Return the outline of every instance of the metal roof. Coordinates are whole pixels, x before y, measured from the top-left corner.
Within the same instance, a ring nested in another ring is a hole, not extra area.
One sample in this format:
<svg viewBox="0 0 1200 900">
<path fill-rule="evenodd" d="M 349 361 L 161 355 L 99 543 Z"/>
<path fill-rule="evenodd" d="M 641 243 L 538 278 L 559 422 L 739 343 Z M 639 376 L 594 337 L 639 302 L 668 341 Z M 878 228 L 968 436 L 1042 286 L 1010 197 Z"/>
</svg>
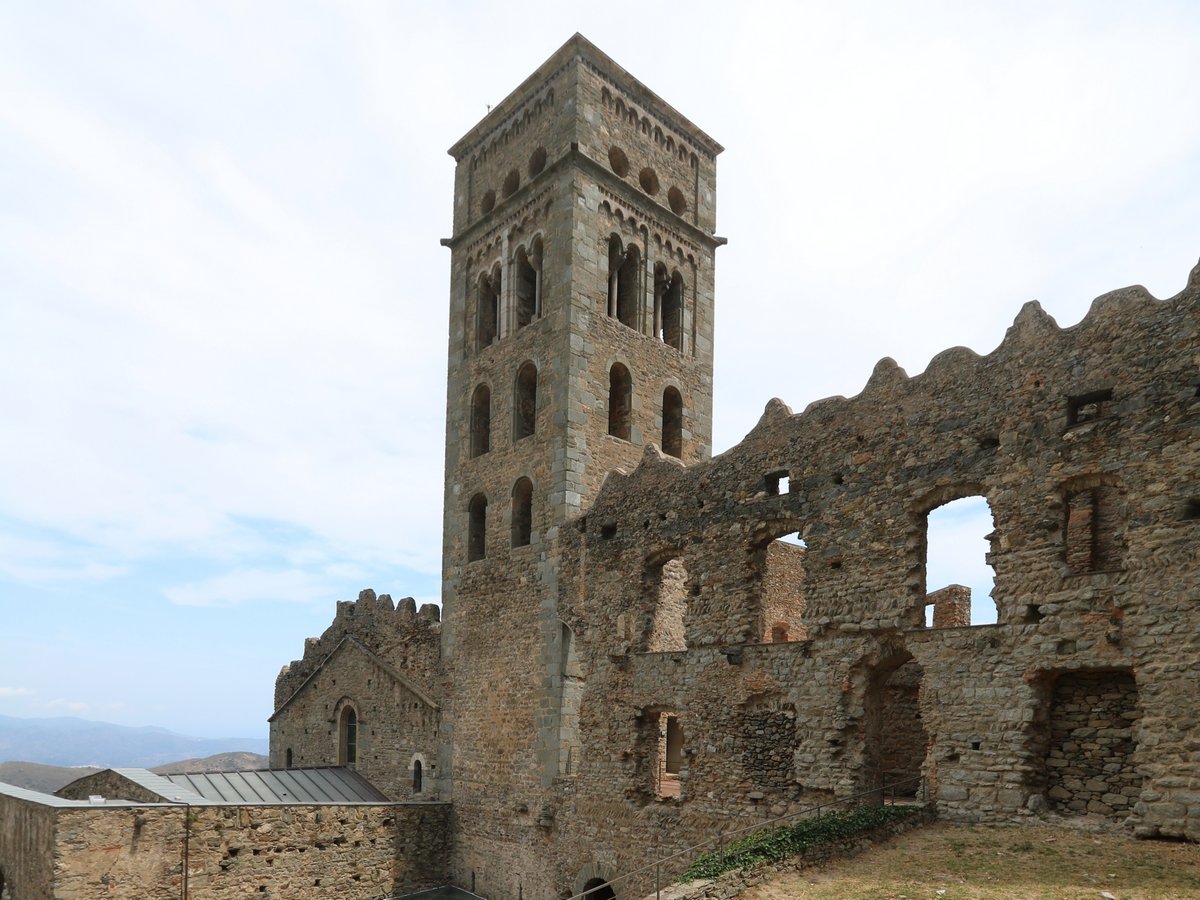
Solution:
<svg viewBox="0 0 1200 900">
<path fill-rule="evenodd" d="M 195 801 L 179 795 L 180 800 L 198 805 L 241 804 L 255 805 L 278 804 L 311 804 L 390 803 L 390 799 L 354 770 L 340 767 L 242 771 L 154 776 L 168 782 L 178 794 L 186 792 L 197 797 Z M 177 799 L 172 793 L 144 784 L 147 788 L 161 794 L 167 799 Z"/>
</svg>

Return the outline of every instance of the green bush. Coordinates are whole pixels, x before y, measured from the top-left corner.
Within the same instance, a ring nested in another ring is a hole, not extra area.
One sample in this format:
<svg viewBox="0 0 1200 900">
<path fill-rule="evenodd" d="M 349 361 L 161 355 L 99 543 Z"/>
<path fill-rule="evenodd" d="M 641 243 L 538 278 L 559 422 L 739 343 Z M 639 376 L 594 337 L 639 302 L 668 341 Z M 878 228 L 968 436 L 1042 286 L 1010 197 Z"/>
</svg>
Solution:
<svg viewBox="0 0 1200 900">
<path fill-rule="evenodd" d="M 715 877 L 729 871 L 777 861 L 833 841 L 869 832 L 880 826 L 917 814 L 919 808 L 911 806 L 864 806 L 855 809 L 827 813 L 818 818 L 808 818 L 793 824 L 752 834 L 729 844 L 721 851 L 714 851 L 697 857 L 679 878 L 681 882 Z"/>
</svg>

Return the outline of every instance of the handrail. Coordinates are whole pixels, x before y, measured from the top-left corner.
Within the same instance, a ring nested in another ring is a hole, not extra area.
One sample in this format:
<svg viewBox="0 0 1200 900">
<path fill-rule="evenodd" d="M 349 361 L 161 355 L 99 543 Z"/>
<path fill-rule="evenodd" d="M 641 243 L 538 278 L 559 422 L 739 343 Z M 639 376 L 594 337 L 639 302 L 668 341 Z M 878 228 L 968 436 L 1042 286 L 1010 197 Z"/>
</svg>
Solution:
<svg viewBox="0 0 1200 900">
<path fill-rule="evenodd" d="M 747 833 L 765 830 L 787 820 L 815 813 L 818 819 L 823 809 L 844 805 L 854 801 L 862 802 L 863 798 L 882 795 L 886 806 L 887 792 L 891 791 L 891 803 L 895 805 L 896 789 L 911 784 L 920 784 L 923 802 L 928 800 L 927 786 L 922 775 L 886 784 L 852 795 L 802 809 L 798 811 L 743 827 L 730 832 L 720 829 L 716 835 L 668 856 L 657 858 L 652 862 L 618 876 L 586 891 L 571 896 L 566 900 L 581 900 L 621 882 L 626 881 L 651 869 L 655 868 L 655 897 L 661 892 L 661 872 L 663 864 L 673 861 L 684 855 L 692 856 L 712 843 L 717 851 L 723 851 L 727 842 Z"/>
</svg>

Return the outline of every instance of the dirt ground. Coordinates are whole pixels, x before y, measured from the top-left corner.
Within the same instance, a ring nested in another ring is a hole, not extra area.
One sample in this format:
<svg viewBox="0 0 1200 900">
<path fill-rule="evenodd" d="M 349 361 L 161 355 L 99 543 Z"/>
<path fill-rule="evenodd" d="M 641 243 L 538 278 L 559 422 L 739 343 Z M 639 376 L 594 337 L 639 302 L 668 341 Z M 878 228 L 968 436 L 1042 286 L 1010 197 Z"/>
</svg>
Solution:
<svg viewBox="0 0 1200 900">
<path fill-rule="evenodd" d="M 740 900 L 784 900 L 791 897 L 818 900 L 995 900 L 1171 900 L 1200 897 L 1200 844 L 1137 840 L 1124 834 L 1109 832 L 1092 833 L 1081 828 L 1057 828 L 1044 825 L 986 826 L 956 826 L 937 823 L 902 835 L 859 856 L 821 868 L 786 874 L 743 893 Z"/>
</svg>

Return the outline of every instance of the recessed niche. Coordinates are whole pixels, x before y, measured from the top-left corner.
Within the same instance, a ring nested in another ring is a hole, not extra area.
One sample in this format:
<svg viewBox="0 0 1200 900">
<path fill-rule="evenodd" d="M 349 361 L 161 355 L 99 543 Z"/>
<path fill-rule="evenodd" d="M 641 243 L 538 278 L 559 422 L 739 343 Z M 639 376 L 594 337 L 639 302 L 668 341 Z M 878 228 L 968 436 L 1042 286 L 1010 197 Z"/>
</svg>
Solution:
<svg viewBox="0 0 1200 900">
<path fill-rule="evenodd" d="M 609 148 L 609 160 L 610 166 L 613 172 L 622 178 L 628 175 L 630 167 L 628 159 L 626 155 L 619 147 L 614 146 Z"/>
<path fill-rule="evenodd" d="M 683 193 L 678 187 L 672 186 L 668 191 L 668 202 L 672 211 L 678 215 L 683 215 L 687 209 L 687 203 Z"/>
<path fill-rule="evenodd" d="M 639 175 L 639 184 L 646 193 L 652 196 L 656 195 L 660 189 L 660 185 L 657 174 L 652 168 L 647 167 L 642 169 Z"/>
</svg>

